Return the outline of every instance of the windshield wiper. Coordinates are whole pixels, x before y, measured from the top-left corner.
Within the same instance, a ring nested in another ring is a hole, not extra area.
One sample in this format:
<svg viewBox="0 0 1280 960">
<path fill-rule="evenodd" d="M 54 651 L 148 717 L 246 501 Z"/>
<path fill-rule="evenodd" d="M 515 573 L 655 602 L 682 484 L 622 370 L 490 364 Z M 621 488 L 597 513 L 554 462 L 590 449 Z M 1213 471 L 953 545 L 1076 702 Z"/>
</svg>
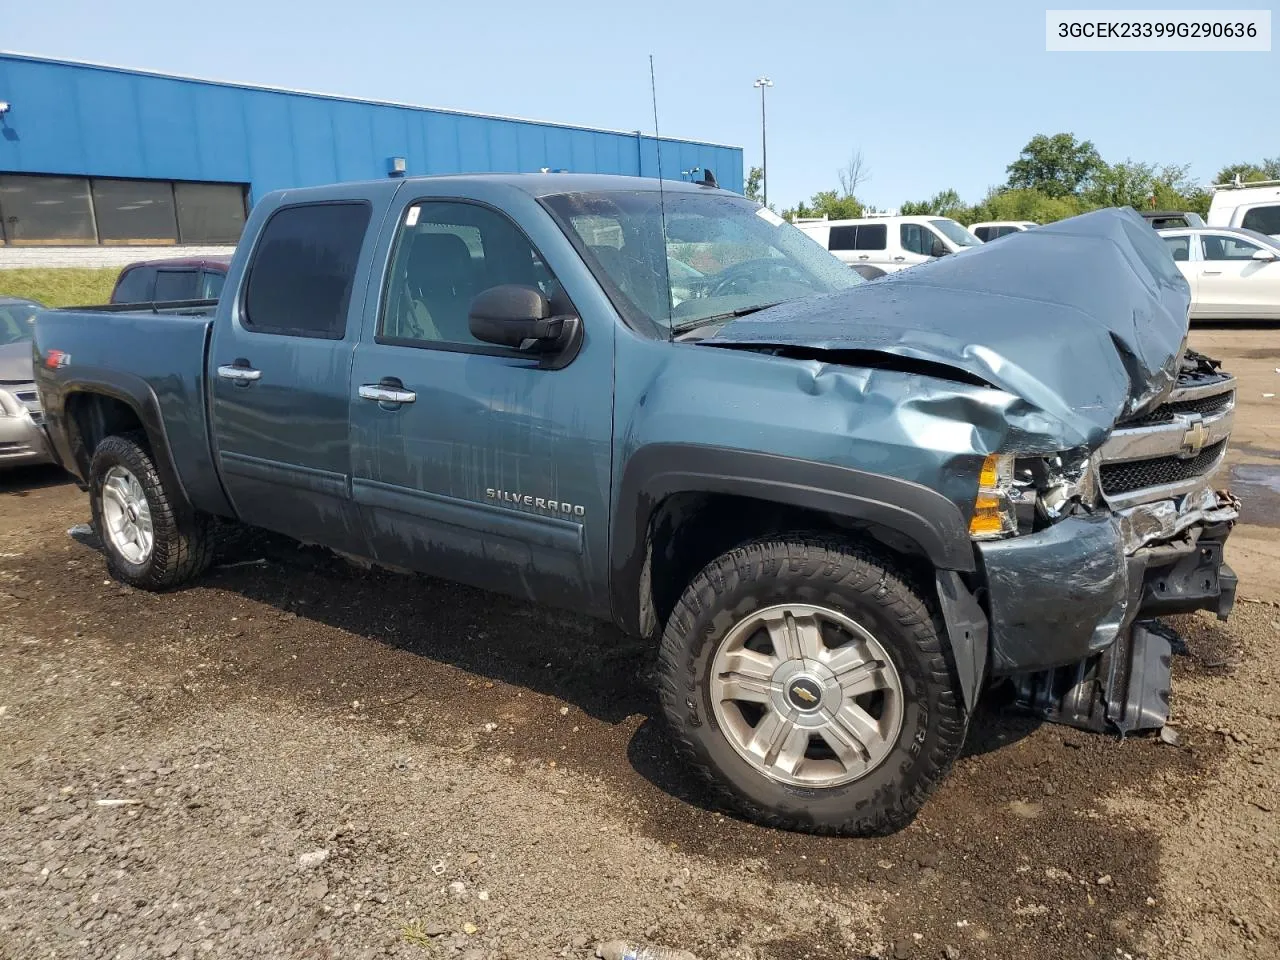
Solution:
<svg viewBox="0 0 1280 960">
<path fill-rule="evenodd" d="M 674 334 L 680 334 L 715 322 L 737 318 L 774 307 L 785 301 L 774 302 L 738 308 L 734 310 L 698 318 L 673 325 L 671 329 Z"/>
</svg>

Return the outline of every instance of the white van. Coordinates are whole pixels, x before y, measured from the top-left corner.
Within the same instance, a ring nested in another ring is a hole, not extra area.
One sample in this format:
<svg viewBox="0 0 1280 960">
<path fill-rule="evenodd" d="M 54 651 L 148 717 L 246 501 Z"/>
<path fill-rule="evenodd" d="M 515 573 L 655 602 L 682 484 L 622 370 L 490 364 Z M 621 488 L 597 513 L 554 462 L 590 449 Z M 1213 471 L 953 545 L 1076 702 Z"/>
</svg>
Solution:
<svg viewBox="0 0 1280 960">
<path fill-rule="evenodd" d="M 1248 229 L 1280 239 L 1280 180 L 1246 183 L 1237 182 L 1215 185 L 1207 218 L 1208 225 L 1215 227 L 1237 227 Z"/>
<path fill-rule="evenodd" d="M 957 222 L 949 218 L 928 216 L 886 216 L 839 220 L 797 220 L 794 225 L 866 278 L 871 279 L 971 247 L 981 246 L 981 241 Z"/>
<path fill-rule="evenodd" d="M 990 221 L 972 224 L 967 229 L 984 243 L 1013 233 L 1022 232 L 1037 226 L 1037 223 L 1030 221 Z"/>
</svg>

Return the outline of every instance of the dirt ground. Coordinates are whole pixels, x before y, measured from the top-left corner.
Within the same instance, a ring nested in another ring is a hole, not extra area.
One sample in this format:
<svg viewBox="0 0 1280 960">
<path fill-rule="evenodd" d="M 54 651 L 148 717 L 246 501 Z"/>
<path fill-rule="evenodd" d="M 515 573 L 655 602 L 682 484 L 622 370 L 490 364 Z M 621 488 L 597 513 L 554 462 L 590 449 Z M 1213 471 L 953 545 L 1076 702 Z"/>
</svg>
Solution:
<svg viewBox="0 0 1280 960">
<path fill-rule="evenodd" d="M 162 596 L 133 591 L 107 579 L 101 556 L 66 533 L 88 517 L 85 497 L 53 471 L 24 471 L 0 477 L 0 958 L 586 958 L 599 938 L 643 937 L 712 958 L 1280 958 L 1280 665 L 1280 367 L 1278 329 L 1199 330 L 1192 341 L 1243 377 L 1230 481 L 1246 504 L 1227 554 L 1241 576 L 1241 601 L 1228 625 L 1203 615 L 1169 621 L 1187 640 L 1175 666 L 1173 722 L 1181 742 L 1090 735 L 987 708 L 975 720 L 965 756 L 913 826 L 884 840 L 822 839 L 762 829 L 717 812 L 687 780 L 663 738 L 648 672 L 650 651 L 607 627 L 435 581 L 359 570 L 323 552 L 265 536 L 242 537 L 195 587 Z"/>
</svg>

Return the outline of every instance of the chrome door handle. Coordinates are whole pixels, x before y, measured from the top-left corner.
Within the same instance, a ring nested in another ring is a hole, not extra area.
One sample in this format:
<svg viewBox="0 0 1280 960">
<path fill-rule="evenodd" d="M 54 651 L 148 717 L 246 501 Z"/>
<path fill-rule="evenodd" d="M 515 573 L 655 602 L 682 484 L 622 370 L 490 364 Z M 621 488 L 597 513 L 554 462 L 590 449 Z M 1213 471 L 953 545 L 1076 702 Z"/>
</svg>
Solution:
<svg viewBox="0 0 1280 960">
<path fill-rule="evenodd" d="M 396 404 L 411 403 L 416 400 L 416 393 L 412 391 L 375 384 L 366 384 L 359 387 L 358 394 L 363 399 L 386 403 L 392 403 Z"/>
<path fill-rule="evenodd" d="M 861 260 L 869 260 L 869 255 L 863 254 L 864 255 L 859 255 L 858 259 Z"/>
<path fill-rule="evenodd" d="M 896 262 L 904 262 L 906 257 L 902 256 L 896 256 L 892 258 Z"/>
<path fill-rule="evenodd" d="M 258 381 L 261 377 L 261 371 L 244 366 L 232 365 L 222 365 L 217 368 L 217 375 L 223 379 L 242 382 Z"/>
</svg>

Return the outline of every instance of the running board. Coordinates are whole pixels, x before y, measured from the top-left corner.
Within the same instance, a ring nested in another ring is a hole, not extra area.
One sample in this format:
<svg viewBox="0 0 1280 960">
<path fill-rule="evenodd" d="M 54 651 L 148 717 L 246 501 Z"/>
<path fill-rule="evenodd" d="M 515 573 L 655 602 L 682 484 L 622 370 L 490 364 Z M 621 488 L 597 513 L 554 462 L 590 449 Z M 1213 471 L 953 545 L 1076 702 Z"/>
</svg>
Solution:
<svg viewBox="0 0 1280 960">
<path fill-rule="evenodd" d="M 1052 722 L 1102 733 L 1116 731 L 1123 737 L 1134 732 L 1161 729 L 1168 720 L 1171 682 L 1172 636 L 1154 621 L 1140 621 L 1103 652 L 1074 665 L 1013 677 L 1017 706 L 1030 711 Z"/>
</svg>

